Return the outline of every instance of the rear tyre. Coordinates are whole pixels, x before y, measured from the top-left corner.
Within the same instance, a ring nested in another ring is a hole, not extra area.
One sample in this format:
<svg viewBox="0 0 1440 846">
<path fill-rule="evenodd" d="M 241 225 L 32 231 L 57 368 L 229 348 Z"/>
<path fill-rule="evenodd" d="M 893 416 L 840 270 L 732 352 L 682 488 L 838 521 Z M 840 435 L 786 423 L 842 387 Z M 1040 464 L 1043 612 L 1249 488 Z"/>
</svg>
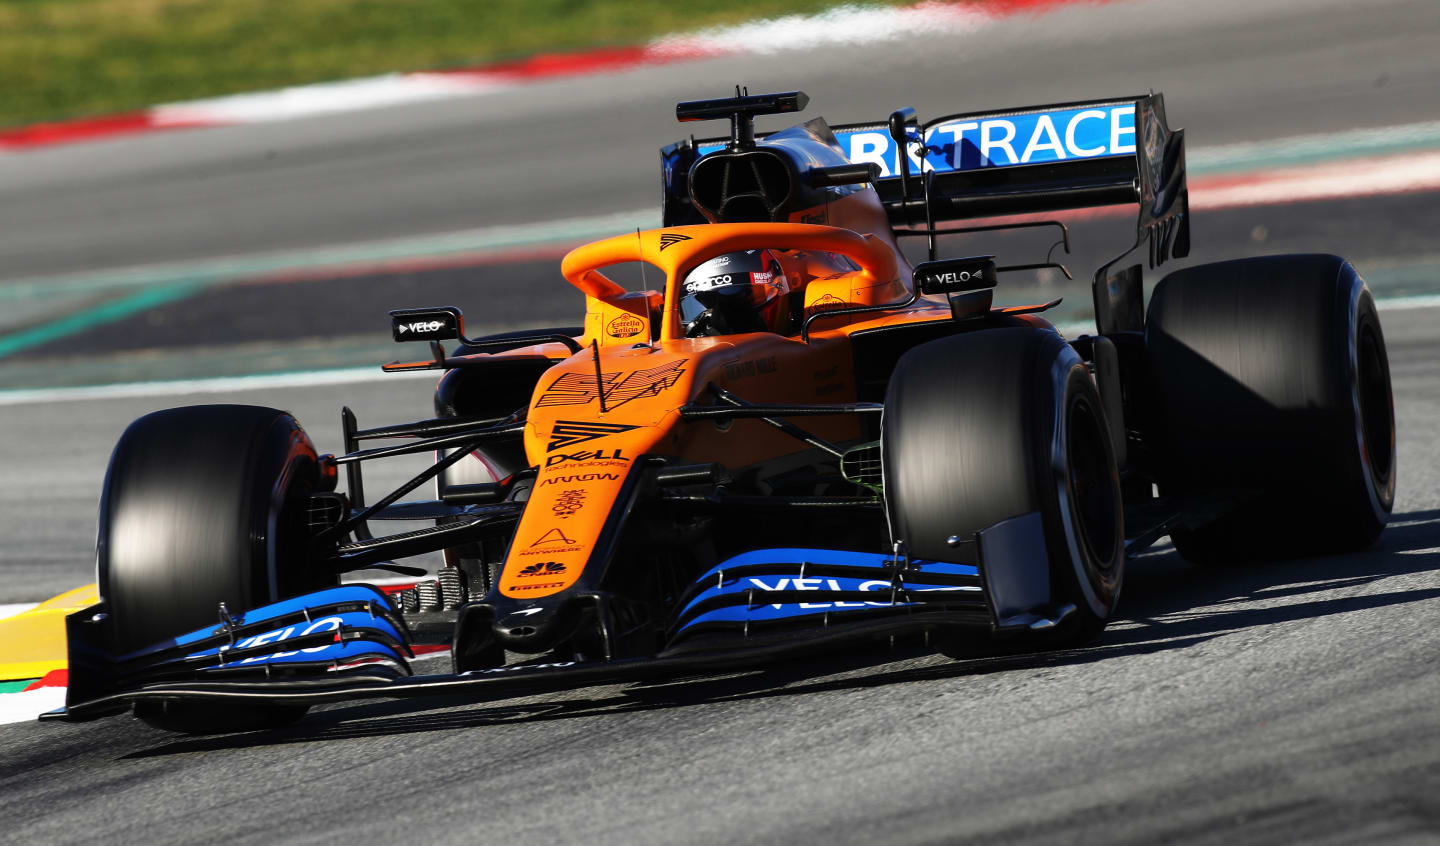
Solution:
<svg viewBox="0 0 1440 846">
<path fill-rule="evenodd" d="M 128 653 L 218 621 L 220 602 L 234 613 L 336 582 L 335 577 L 307 573 L 305 566 L 305 497 L 319 481 L 315 448 L 293 417 L 282 411 L 250 406 L 212 405 L 158 411 L 134 421 L 124 432 L 111 457 L 100 505 L 97 555 L 100 590 L 107 608 L 110 642 L 116 655 Z M 138 706 L 135 713 L 147 721 L 175 731 L 234 730 L 300 718 L 305 708 L 261 708 L 172 702 Z"/>
<path fill-rule="evenodd" d="M 1024 648 L 1057 648 L 1084 644 L 1100 634 L 1113 611 L 1123 583 L 1124 549 L 1123 514 L 1115 456 L 1100 398 L 1083 360 L 1058 334 L 1045 330 L 1018 328 L 980 331 L 938 340 L 913 349 L 898 361 L 887 392 L 881 444 L 885 495 L 893 536 L 905 540 L 910 557 L 951 561 L 950 536 L 967 537 L 1000 521 L 1035 512 L 1041 513 L 1050 560 L 1052 604 L 1074 604 L 1077 609 L 1060 627 L 1022 639 Z M 994 651 L 987 638 L 971 634 L 940 646 L 948 654 L 970 656 L 976 648 Z"/>
<path fill-rule="evenodd" d="M 1146 323 L 1146 353 L 1154 400 L 1157 473 L 1162 494 L 1209 495 L 1240 491 L 1245 503 L 1214 522 L 1172 533 L 1178 553 L 1190 561 L 1211 563 L 1354 551 L 1372 544 L 1386 523 L 1395 496 L 1395 461 L 1393 398 L 1384 338 L 1372 296 L 1350 263 L 1330 255 L 1288 255 L 1237 260 L 1193 267 L 1169 275 L 1156 287 Z"/>
</svg>

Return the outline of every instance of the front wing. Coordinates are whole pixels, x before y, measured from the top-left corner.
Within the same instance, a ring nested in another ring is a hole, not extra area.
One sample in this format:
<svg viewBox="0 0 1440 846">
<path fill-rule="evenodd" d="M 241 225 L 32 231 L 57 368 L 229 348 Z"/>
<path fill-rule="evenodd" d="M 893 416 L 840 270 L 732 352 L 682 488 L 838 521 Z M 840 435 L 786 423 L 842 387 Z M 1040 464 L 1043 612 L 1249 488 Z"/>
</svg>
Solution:
<svg viewBox="0 0 1440 846">
<path fill-rule="evenodd" d="M 71 673 L 66 706 L 41 718 L 82 722 L 118 712 L 142 700 L 190 700 L 313 705 L 355 699 L 464 695 L 483 701 L 598 685 L 634 682 L 755 667 L 852 642 L 956 628 L 1009 632 L 1052 627 L 1075 609 L 1056 605 L 1051 593 L 1050 564 L 1038 513 L 1005 520 L 956 545 L 956 557 L 973 559 L 974 564 L 908 560 L 904 556 L 822 549 L 761 549 L 734 557 L 701 576 L 678 603 L 661 651 L 651 656 L 599 661 L 549 661 L 413 676 L 407 658 L 414 658 L 403 617 L 385 593 L 367 585 L 344 585 L 232 615 L 222 609 L 219 623 L 130 654 L 115 655 L 106 647 L 103 603 L 67 617 Z"/>
</svg>

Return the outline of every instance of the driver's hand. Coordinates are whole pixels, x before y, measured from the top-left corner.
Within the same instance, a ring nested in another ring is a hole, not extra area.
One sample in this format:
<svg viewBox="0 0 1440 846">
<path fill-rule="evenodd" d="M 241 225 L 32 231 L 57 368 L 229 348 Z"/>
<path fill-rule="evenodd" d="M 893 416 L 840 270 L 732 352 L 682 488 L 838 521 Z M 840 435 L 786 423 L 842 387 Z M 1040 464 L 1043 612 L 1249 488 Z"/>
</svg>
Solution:
<svg viewBox="0 0 1440 846">
<path fill-rule="evenodd" d="M 712 321 L 714 316 L 714 309 L 709 309 L 704 311 L 693 320 L 687 328 L 686 334 L 686 338 L 704 337 L 711 334 L 710 330 Z"/>
</svg>

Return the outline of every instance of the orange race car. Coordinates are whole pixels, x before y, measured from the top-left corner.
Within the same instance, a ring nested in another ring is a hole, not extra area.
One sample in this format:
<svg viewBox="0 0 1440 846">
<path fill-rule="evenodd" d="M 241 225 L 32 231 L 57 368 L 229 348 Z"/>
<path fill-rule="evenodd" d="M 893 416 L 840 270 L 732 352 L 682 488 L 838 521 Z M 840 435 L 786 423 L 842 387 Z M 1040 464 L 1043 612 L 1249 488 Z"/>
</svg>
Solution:
<svg viewBox="0 0 1440 846">
<path fill-rule="evenodd" d="M 114 450 L 101 499 L 98 550 L 100 604 L 67 618 L 71 672 L 67 707 L 46 716 L 79 721 L 127 709 L 170 729 L 221 730 L 295 720 L 311 705 L 341 699 L 465 693 L 478 697 L 721 671 L 867 641 L 932 645 L 952 655 L 1083 645 L 1115 614 L 1127 557 L 1168 534 L 1182 556 L 1203 562 L 1278 555 L 1276 526 L 1304 528 L 1283 538 L 1289 551 L 1344 551 L 1373 542 L 1394 501 L 1394 416 L 1385 346 L 1372 297 L 1352 266 L 1333 255 L 1289 255 L 1190 266 L 1161 280 L 1144 311 L 1140 265 L 1094 274 L 1095 334 L 1067 340 L 1042 315 L 1051 305 L 993 308 L 998 275 L 1034 271 L 1039 265 L 998 266 L 992 256 L 938 257 L 936 235 L 1005 227 L 940 228 L 947 221 L 1121 203 L 1139 204 L 1134 246 L 1147 246 L 1152 267 L 1190 250 L 1182 132 L 1167 128 L 1161 95 L 949 116 L 921 125 L 907 108 L 880 124 L 830 127 L 820 118 L 757 138 L 753 116 L 803 110 L 805 94 L 747 95 L 678 105 L 681 121 L 729 119 L 730 137 L 664 148 L 664 227 L 584 245 L 565 257 L 560 272 L 585 295 L 584 326 L 470 339 L 453 307 L 393 311 L 394 339 L 430 343 L 427 359 L 386 369 L 438 369 L 437 418 L 365 429 L 344 411 L 345 455 L 318 455 L 299 424 L 282 410 L 206 405 L 156 412 L 132 423 Z M 367 461 L 434 453 L 434 465 L 397 490 L 367 502 L 359 469 Z M 425 578 L 398 592 L 338 581 L 344 572 L 377 567 Z M 604 271 L 631 261 L 658 268 L 664 288 L 628 292 Z M 449 645 L 451 673 L 412 675 L 414 644 Z M 926 238 L 929 259 L 912 267 L 896 243 L 902 237 Z M 395 560 L 442 550 L 445 565 L 432 575 Z M 428 520 L 422 530 L 377 534 L 385 520 Z M 401 501 L 428 483 L 434 498 Z"/>
</svg>

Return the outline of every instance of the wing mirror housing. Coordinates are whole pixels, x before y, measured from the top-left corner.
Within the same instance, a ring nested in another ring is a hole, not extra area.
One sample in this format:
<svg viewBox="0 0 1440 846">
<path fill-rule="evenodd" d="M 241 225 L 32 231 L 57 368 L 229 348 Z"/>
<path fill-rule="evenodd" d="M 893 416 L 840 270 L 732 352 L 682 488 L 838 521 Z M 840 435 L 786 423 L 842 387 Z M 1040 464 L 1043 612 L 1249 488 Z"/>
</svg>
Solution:
<svg viewBox="0 0 1440 846">
<path fill-rule="evenodd" d="M 998 283 L 997 270 L 993 256 L 976 256 L 925 262 L 915 266 L 914 277 L 916 287 L 921 294 L 946 294 L 954 320 L 966 320 L 988 314 L 993 303 L 993 290 Z"/>
<path fill-rule="evenodd" d="M 915 266 L 913 278 L 919 291 L 924 295 L 947 294 L 994 288 L 999 283 L 994 256 L 976 256 L 962 258 L 946 259 L 924 262 Z"/>
<path fill-rule="evenodd" d="M 397 342 L 422 341 L 427 342 L 462 339 L 464 335 L 463 316 L 460 310 L 454 307 L 436 307 L 432 308 L 401 309 L 390 312 L 393 339 Z"/>
</svg>

